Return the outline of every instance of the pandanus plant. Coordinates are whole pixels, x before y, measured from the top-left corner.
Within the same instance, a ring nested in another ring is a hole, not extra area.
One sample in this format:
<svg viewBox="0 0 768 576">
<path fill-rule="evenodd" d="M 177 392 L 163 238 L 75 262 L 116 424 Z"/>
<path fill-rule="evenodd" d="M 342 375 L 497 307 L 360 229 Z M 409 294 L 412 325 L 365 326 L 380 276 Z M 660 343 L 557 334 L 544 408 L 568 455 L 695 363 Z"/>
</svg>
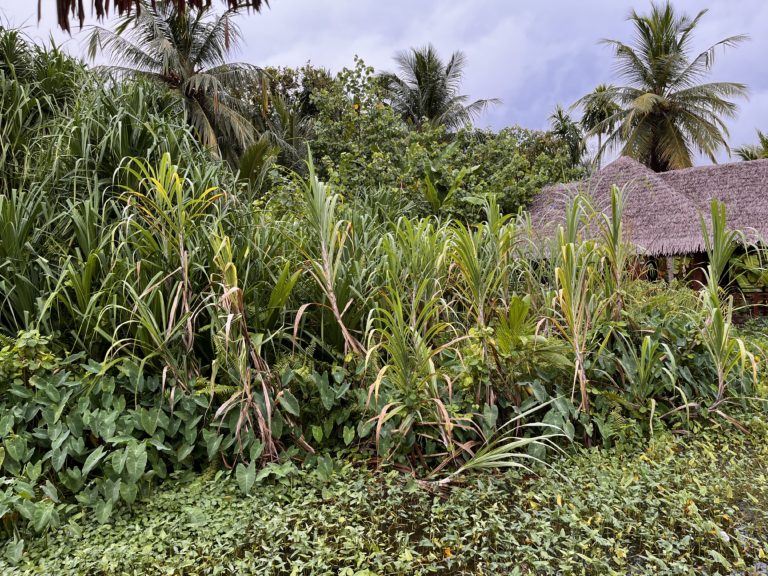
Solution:
<svg viewBox="0 0 768 576">
<path fill-rule="evenodd" d="M 752 381 L 757 382 L 757 372 L 754 356 L 747 348 L 743 340 L 733 335 L 733 297 L 729 295 L 725 296 L 721 284 L 724 273 L 738 246 L 747 244 L 745 236 L 738 232 L 727 228 L 725 204 L 713 199 L 711 206 L 711 235 L 703 216 L 700 221 L 709 263 L 706 270 L 706 284 L 701 293 L 701 299 L 706 315 L 706 322 L 701 334 L 703 342 L 715 366 L 717 388 L 711 409 L 715 409 L 725 400 L 727 387 L 737 369 L 742 379 L 748 366 L 752 367 Z"/>
<path fill-rule="evenodd" d="M 308 175 L 305 179 L 297 179 L 302 191 L 308 234 L 305 242 L 300 242 L 296 245 L 306 258 L 310 274 L 323 294 L 325 302 L 303 304 L 297 315 L 296 328 L 303 313 L 312 304 L 320 305 L 330 311 L 341 333 L 346 353 L 361 356 L 365 354 L 365 346 L 352 334 L 343 317 L 352 300 L 340 301 L 341 283 L 347 280 L 344 276 L 345 253 L 352 231 L 351 223 L 337 217 L 337 209 L 341 196 L 332 192 L 331 188 L 320 180 L 316 172 L 312 158 L 310 153 L 307 161 Z"/>
<path fill-rule="evenodd" d="M 425 301 L 423 295 L 428 288 L 428 282 L 424 281 L 413 298 L 404 299 L 396 289 L 390 290 L 383 305 L 377 309 L 373 327 L 369 335 L 369 347 L 366 358 L 369 363 L 377 352 L 381 357 L 383 364 L 369 389 L 368 404 L 377 407 L 379 413 L 370 421 L 376 425 L 376 442 L 380 452 L 391 454 L 394 447 L 403 442 L 414 442 L 412 431 L 435 441 L 452 454 L 454 447 L 453 430 L 457 427 L 466 427 L 468 422 L 450 415 L 447 405 L 451 402 L 450 385 L 446 383 L 438 358 L 441 354 L 454 346 L 457 340 L 444 338 L 454 329 L 449 323 L 440 320 L 446 302 L 434 297 Z M 394 430 L 388 430 L 385 425 L 394 419 L 398 424 Z M 387 450 L 382 449 L 385 432 L 389 434 Z M 389 402 L 379 407 L 379 398 L 387 398 Z"/>
<path fill-rule="evenodd" d="M 590 406 L 588 386 L 587 365 L 590 355 L 595 349 L 595 334 L 593 330 L 595 323 L 603 312 L 608 302 L 603 296 L 601 283 L 602 277 L 599 270 L 600 246 L 592 240 L 582 241 L 574 234 L 575 223 L 580 220 L 584 210 L 584 198 L 578 197 L 568 203 L 566 222 L 570 224 L 565 228 L 561 226 L 558 231 L 556 266 L 554 272 L 557 290 L 554 301 L 553 324 L 569 344 L 573 354 L 574 368 L 574 393 L 578 385 L 580 396 L 580 411 L 589 412 Z M 601 350 L 603 345 L 596 349 Z"/>
<path fill-rule="evenodd" d="M 599 235 L 603 266 L 605 273 L 603 277 L 605 298 L 612 301 L 613 320 L 619 320 L 623 306 L 623 287 L 632 253 L 632 246 L 624 239 L 623 214 L 626 203 L 626 192 L 614 185 L 611 191 L 611 214 L 599 213 Z"/>
</svg>

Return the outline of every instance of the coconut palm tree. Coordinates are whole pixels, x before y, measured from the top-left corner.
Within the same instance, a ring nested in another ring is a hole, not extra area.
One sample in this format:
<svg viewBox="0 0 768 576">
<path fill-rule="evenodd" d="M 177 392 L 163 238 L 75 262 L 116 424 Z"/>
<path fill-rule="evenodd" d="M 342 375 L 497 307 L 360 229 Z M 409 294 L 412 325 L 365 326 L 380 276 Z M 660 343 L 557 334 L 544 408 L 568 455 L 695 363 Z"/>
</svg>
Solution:
<svg viewBox="0 0 768 576">
<path fill-rule="evenodd" d="M 748 90 L 744 84 L 728 82 L 702 82 L 712 69 L 717 47 L 733 47 L 747 38 L 743 35 L 731 36 L 717 42 L 695 56 L 690 53 L 693 35 L 706 10 L 700 11 L 694 18 L 677 14 L 669 2 L 662 5 L 653 4 L 649 14 L 641 15 L 633 11 L 628 20 L 634 25 L 635 39 L 631 45 L 615 40 L 604 40 L 614 51 L 618 75 L 628 82 L 626 86 L 609 87 L 601 97 L 607 97 L 619 106 L 618 111 L 592 128 L 590 135 L 609 131 L 604 147 L 611 148 L 621 147 L 623 155 L 631 156 L 657 172 L 692 166 L 694 153 L 704 154 L 714 162 L 716 153 L 721 149 L 729 150 L 726 140 L 728 132 L 724 119 L 733 117 L 738 109 L 732 98 L 745 96 Z M 578 101 L 576 105 L 587 106 L 595 99 L 591 93 Z M 613 124 L 615 129 L 607 130 Z"/>
<path fill-rule="evenodd" d="M 735 149 L 734 152 L 739 158 L 745 161 L 768 158 L 768 135 L 757 129 L 758 141 L 760 143 L 753 145 L 746 145 Z"/>
<path fill-rule="evenodd" d="M 114 6 L 114 11 L 119 15 L 130 14 L 132 10 L 140 12 L 143 0 L 92 0 L 91 3 L 93 11 L 98 19 L 102 19 L 109 14 L 110 5 Z M 77 16 L 81 29 L 85 20 L 85 12 L 82 0 L 56 0 L 56 7 L 59 25 L 62 30 L 70 32 L 70 16 Z M 239 8 L 252 9 L 259 12 L 264 5 L 268 5 L 268 0 L 222 0 L 229 9 L 234 10 Z M 172 0 L 173 4 L 178 8 L 188 7 L 199 10 L 207 9 L 211 4 L 211 0 Z M 42 15 L 42 2 L 38 2 L 38 21 Z"/>
<path fill-rule="evenodd" d="M 406 122 L 418 127 L 425 121 L 434 125 L 442 125 L 450 129 L 456 129 L 469 124 L 490 105 L 499 103 L 499 99 L 477 100 L 468 104 L 468 96 L 459 94 L 460 86 L 466 62 L 466 56 L 459 51 L 453 53 L 447 63 L 441 59 L 432 45 L 419 48 L 414 48 L 398 53 L 395 58 L 400 74 L 384 73 L 380 75 L 385 90 L 386 96 L 394 110 L 400 114 Z"/>
<path fill-rule="evenodd" d="M 234 12 L 230 10 L 208 19 L 204 10 L 179 9 L 173 2 L 159 0 L 153 5 L 144 2 L 141 11 L 123 16 L 114 31 L 100 27 L 94 27 L 89 39 L 89 55 L 93 59 L 98 51 L 106 52 L 112 60 L 112 66 L 96 68 L 112 75 L 118 75 L 150 78 L 166 86 L 179 96 L 184 106 L 189 124 L 193 127 L 202 143 L 214 151 L 220 151 L 231 157 L 244 149 L 255 140 L 255 129 L 247 117 L 247 104 L 232 94 L 258 76 L 260 70 L 252 65 L 227 63 L 226 57 L 239 40 L 241 34 L 232 19 Z"/>
<path fill-rule="evenodd" d="M 557 105 L 554 111 L 550 118 L 551 133 L 567 147 L 572 166 L 578 165 L 584 153 L 584 140 L 583 135 L 579 126 L 561 106 Z"/>
<path fill-rule="evenodd" d="M 602 153 L 602 137 L 615 129 L 615 116 L 620 110 L 619 106 L 612 100 L 611 95 L 615 87 L 600 83 L 587 98 L 583 106 L 583 114 L 580 123 L 583 130 L 588 134 L 592 133 L 597 136 L 597 150 L 595 160 L 596 168 L 600 169 Z"/>
</svg>

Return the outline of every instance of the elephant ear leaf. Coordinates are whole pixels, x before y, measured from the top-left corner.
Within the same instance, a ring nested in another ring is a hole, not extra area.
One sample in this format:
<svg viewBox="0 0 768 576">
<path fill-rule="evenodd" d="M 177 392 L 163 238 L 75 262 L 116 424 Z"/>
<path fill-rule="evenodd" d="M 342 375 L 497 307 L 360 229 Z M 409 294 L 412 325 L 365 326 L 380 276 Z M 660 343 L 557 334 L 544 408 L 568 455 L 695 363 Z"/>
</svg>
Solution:
<svg viewBox="0 0 768 576">
<path fill-rule="evenodd" d="M 287 389 L 283 390 L 279 397 L 279 402 L 282 407 L 289 413 L 294 416 L 298 417 L 300 412 L 299 403 L 295 396 Z"/>
<path fill-rule="evenodd" d="M 33 514 L 32 521 L 33 528 L 36 532 L 40 532 L 44 529 L 49 526 L 53 517 L 54 510 L 54 506 L 53 502 L 41 502 L 41 503 L 36 504 Z"/>
<path fill-rule="evenodd" d="M 144 444 L 136 443 L 128 446 L 125 466 L 125 470 L 128 476 L 129 481 L 133 483 L 137 482 L 144 473 L 147 462 L 146 446 Z"/>
<path fill-rule="evenodd" d="M 96 504 L 94 508 L 96 518 L 99 524 L 104 524 L 110 519 L 112 512 L 113 505 L 112 500 L 99 500 Z"/>
<path fill-rule="evenodd" d="M 249 494 L 255 482 L 256 477 L 255 462 L 252 460 L 248 466 L 244 465 L 242 462 L 237 465 L 236 470 L 236 479 L 239 487 L 244 494 Z"/>
<path fill-rule="evenodd" d="M 24 546 L 24 540 L 19 539 L 17 540 L 8 542 L 5 547 L 5 557 L 10 563 L 14 565 L 18 564 L 21 560 L 23 554 Z"/>
<path fill-rule="evenodd" d="M 355 438 L 355 431 L 354 427 L 350 426 L 345 426 L 343 432 L 343 437 L 345 445 L 349 446 Z"/>
<path fill-rule="evenodd" d="M 84 478 L 88 473 L 104 458 L 105 454 L 103 446 L 98 446 L 87 458 L 82 468 L 82 474 Z"/>
</svg>

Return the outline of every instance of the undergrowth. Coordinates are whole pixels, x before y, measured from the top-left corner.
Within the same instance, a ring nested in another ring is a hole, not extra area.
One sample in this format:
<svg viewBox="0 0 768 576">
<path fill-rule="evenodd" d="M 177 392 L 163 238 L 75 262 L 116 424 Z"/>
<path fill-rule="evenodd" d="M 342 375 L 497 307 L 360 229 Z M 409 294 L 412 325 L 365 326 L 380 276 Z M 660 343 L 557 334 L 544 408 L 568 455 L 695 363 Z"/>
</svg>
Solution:
<svg viewBox="0 0 768 576">
<path fill-rule="evenodd" d="M 187 483 L 181 478 L 167 484 L 131 512 L 123 511 L 108 525 L 96 525 L 83 516 L 29 546 L 16 566 L 0 564 L 2 574 L 87 574 L 91 575 L 154 574 L 314 574 L 369 575 L 400 574 L 603 574 L 748 574 L 768 553 L 768 481 L 765 464 L 768 457 L 768 422 L 754 416 L 747 436 L 731 428 L 711 427 L 694 436 L 657 435 L 642 450 L 582 450 L 536 476 L 516 471 L 503 475 L 473 475 L 448 491 L 430 491 L 397 471 L 379 474 L 342 463 L 290 469 L 284 476 L 260 485 L 250 496 L 243 496 L 234 479 L 213 470 Z"/>
</svg>

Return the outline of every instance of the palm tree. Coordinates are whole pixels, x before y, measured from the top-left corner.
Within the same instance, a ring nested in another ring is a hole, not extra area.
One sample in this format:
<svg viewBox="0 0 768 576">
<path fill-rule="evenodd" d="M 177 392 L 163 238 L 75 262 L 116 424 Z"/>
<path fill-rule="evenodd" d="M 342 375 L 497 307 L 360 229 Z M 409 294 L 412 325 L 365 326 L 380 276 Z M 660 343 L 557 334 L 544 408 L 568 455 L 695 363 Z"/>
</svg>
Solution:
<svg viewBox="0 0 768 576">
<path fill-rule="evenodd" d="M 453 53 L 447 63 L 443 62 L 432 45 L 420 48 L 414 48 L 399 53 L 394 57 L 401 74 L 384 73 L 380 75 L 387 98 L 393 108 L 408 123 L 418 127 L 425 121 L 433 125 L 442 125 L 450 129 L 456 129 L 468 125 L 490 105 L 499 103 L 499 99 L 477 100 L 468 104 L 468 96 L 458 94 L 466 62 L 466 56 L 459 51 Z"/>
<path fill-rule="evenodd" d="M 557 105 L 554 112 L 550 117 L 551 133 L 561 142 L 566 146 L 572 166 L 578 165 L 584 153 L 584 138 L 579 126 L 561 106 Z"/>
<path fill-rule="evenodd" d="M 85 20 L 85 12 L 82 0 L 56 0 L 56 6 L 59 28 L 70 33 L 70 16 L 77 16 L 81 29 Z M 102 19 L 109 14 L 110 3 L 118 15 L 130 14 L 133 9 L 138 13 L 141 9 L 143 0 L 92 0 L 91 5 L 97 19 Z M 258 13 L 264 5 L 269 5 L 267 0 L 223 0 L 230 10 L 235 10 L 239 8 L 253 9 Z M 211 0 L 171 0 L 177 8 L 189 7 L 201 11 L 211 6 Z M 42 15 L 42 2 L 38 2 L 38 21 Z"/>
<path fill-rule="evenodd" d="M 615 128 L 615 116 L 620 110 L 619 106 L 612 100 L 611 94 L 615 87 L 605 84 L 599 84 L 589 96 L 583 107 L 583 114 L 581 120 L 581 126 L 588 134 L 592 133 L 597 136 L 598 146 L 595 161 L 598 170 L 601 166 L 602 148 L 602 139 L 603 135 L 612 133 Z"/>
<path fill-rule="evenodd" d="M 758 139 L 759 143 L 754 145 L 746 145 L 735 149 L 734 152 L 739 158 L 745 161 L 761 159 L 765 159 L 768 158 L 768 135 L 758 130 L 757 131 Z"/>
<path fill-rule="evenodd" d="M 179 96 L 184 106 L 189 124 L 193 127 L 202 143 L 213 151 L 221 151 L 230 157 L 243 150 L 255 140 L 255 129 L 247 117 L 247 105 L 232 94 L 259 74 L 259 69 L 251 65 L 226 63 L 226 58 L 231 48 L 236 45 L 240 37 L 239 31 L 232 19 L 232 9 L 212 19 L 206 18 L 204 9 L 193 12 L 186 8 L 178 9 L 173 2 L 158 0 L 155 6 L 144 3 L 141 10 L 123 17 L 114 31 L 99 27 L 94 27 L 89 40 L 89 55 L 93 59 L 99 49 L 108 52 L 114 65 L 101 68 L 111 74 L 149 78 L 161 83 Z"/>
<path fill-rule="evenodd" d="M 702 10 L 692 19 L 685 15 L 677 15 L 668 1 L 665 5 L 652 4 L 650 15 L 640 15 L 633 11 L 629 18 L 635 28 L 635 40 L 632 46 L 617 40 L 602 41 L 614 49 L 618 75 L 629 82 L 627 86 L 609 87 L 601 97 L 607 97 L 619 106 L 618 111 L 591 129 L 589 136 L 608 131 L 605 148 L 621 147 L 623 155 L 631 156 L 657 172 L 692 166 L 695 151 L 716 162 L 715 154 L 722 148 L 728 150 L 726 139 L 728 131 L 723 118 L 733 118 L 738 108 L 731 98 L 747 95 L 745 84 L 726 82 L 701 83 L 713 66 L 716 48 L 735 46 L 747 38 L 742 35 L 732 36 L 719 41 L 692 58 L 690 51 L 693 33 L 707 10 Z M 589 94 L 576 103 L 584 107 L 591 105 L 595 95 Z"/>
</svg>

